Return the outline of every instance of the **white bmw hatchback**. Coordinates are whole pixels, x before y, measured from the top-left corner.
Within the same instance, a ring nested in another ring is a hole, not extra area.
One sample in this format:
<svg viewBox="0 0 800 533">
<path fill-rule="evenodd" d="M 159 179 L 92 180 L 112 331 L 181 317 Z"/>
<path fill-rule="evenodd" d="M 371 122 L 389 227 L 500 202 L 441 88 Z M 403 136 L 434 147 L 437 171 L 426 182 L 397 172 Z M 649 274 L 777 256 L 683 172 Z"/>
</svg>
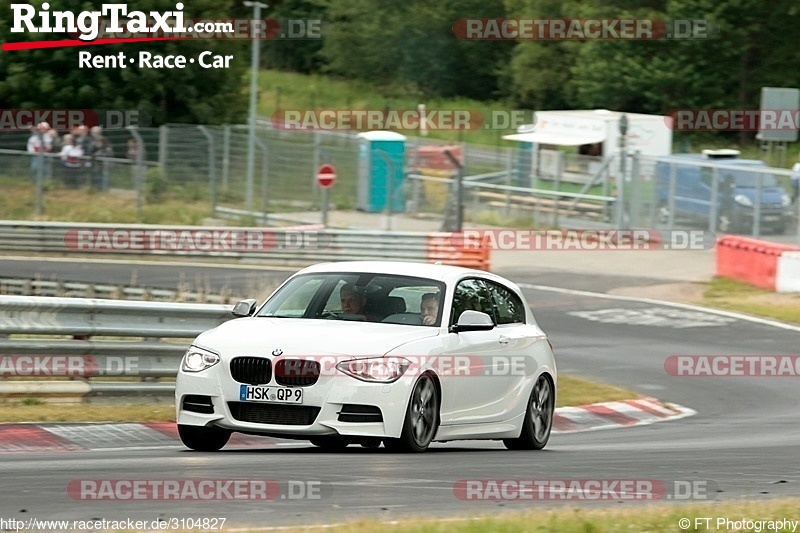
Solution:
<svg viewBox="0 0 800 533">
<path fill-rule="evenodd" d="M 509 449 L 542 449 L 549 439 L 555 406 L 557 375 L 552 346 L 536 322 L 522 293 L 514 283 L 491 273 L 451 266 L 395 262 L 341 262 L 315 265 L 295 273 L 259 306 L 254 299 L 236 303 L 233 313 L 236 318 L 198 336 L 182 360 L 176 386 L 177 423 L 182 442 L 193 450 L 214 451 L 223 448 L 233 431 L 276 437 L 310 440 L 314 445 L 335 450 L 353 443 L 368 447 L 384 446 L 392 450 L 422 452 L 433 442 L 469 439 L 501 439 Z"/>
</svg>

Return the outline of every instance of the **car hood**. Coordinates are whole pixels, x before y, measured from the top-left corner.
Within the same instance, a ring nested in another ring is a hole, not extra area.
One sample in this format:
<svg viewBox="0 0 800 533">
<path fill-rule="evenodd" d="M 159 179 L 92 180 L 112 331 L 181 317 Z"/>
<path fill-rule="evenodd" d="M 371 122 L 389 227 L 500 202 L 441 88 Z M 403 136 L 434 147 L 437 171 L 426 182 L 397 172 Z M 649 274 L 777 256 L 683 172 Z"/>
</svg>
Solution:
<svg viewBox="0 0 800 533">
<path fill-rule="evenodd" d="M 403 344 L 419 339 L 437 336 L 440 328 L 418 326 L 350 321 L 253 317 L 231 320 L 198 336 L 193 344 L 217 352 L 222 357 L 240 355 L 265 356 L 272 355 L 274 350 L 280 350 L 283 355 L 342 355 L 357 356 L 382 355 Z"/>
<path fill-rule="evenodd" d="M 778 187 L 764 187 L 761 192 L 761 201 L 765 203 L 780 203 L 783 196 L 788 193 L 782 188 Z M 757 191 L 756 187 L 742 187 L 740 186 L 735 189 L 735 194 L 742 194 L 754 201 L 756 199 Z"/>
</svg>

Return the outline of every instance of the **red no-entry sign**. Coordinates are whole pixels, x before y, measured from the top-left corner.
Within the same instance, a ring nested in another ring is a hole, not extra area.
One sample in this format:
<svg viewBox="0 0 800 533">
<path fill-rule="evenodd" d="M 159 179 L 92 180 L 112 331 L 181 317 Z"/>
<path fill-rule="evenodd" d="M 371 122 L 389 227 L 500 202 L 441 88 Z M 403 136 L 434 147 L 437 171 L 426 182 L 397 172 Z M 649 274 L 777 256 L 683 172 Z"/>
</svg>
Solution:
<svg viewBox="0 0 800 533">
<path fill-rule="evenodd" d="M 335 170 L 333 166 L 329 164 L 324 164 L 318 168 L 316 177 L 317 183 L 323 188 L 329 188 L 333 186 L 336 178 L 336 174 Z"/>
</svg>

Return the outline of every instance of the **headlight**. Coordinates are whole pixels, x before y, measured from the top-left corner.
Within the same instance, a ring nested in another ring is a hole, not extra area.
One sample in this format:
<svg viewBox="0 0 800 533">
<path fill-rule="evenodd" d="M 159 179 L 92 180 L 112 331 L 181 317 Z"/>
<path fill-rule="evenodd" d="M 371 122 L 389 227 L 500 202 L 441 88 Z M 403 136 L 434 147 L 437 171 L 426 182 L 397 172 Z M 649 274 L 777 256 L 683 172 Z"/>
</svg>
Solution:
<svg viewBox="0 0 800 533">
<path fill-rule="evenodd" d="M 181 369 L 187 372 L 199 372 L 208 368 L 218 363 L 220 359 L 219 355 L 209 351 L 193 346 L 187 351 L 182 360 Z"/>
<path fill-rule="evenodd" d="M 410 361 L 404 358 L 392 357 L 387 358 L 383 357 L 376 357 L 343 361 L 337 364 L 336 368 L 340 371 L 350 376 L 363 381 L 378 383 L 391 383 L 399 379 L 406 371 L 410 365 Z"/>
<path fill-rule="evenodd" d="M 747 196 L 742 194 L 739 194 L 735 195 L 734 200 L 737 204 L 747 207 L 752 207 L 753 203 L 751 199 Z"/>
<path fill-rule="evenodd" d="M 781 203 L 783 207 L 789 207 L 791 204 L 791 198 L 786 194 L 782 194 L 781 199 Z"/>
</svg>

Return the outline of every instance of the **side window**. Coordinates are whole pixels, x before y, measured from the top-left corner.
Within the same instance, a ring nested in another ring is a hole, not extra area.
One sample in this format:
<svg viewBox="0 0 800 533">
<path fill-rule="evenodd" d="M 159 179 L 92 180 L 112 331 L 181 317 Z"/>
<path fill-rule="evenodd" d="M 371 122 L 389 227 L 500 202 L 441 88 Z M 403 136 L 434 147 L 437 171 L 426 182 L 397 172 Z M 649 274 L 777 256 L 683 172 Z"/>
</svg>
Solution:
<svg viewBox="0 0 800 533">
<path fill-rule="evenodd" d="M 463 311 L 468 310 L 475 310 L 483 312 L 487 314 L 495 320 L 493 308 L 490 296 L 487 289 L 482 280 L 474 279 L 467 279 L 459 282 L 455 290 L 450 323 L 455 324 Z"/>
<path fill-rule="evenodd" d="M 525 323 L 526 319 L 525 310 L 521 300 L 513 291 L 503 286 L 493 282 L 487 282 L 491 295 L 494 306 L 498 324 Z"/>
<path fill-rule="evenodd" d="M 702 167 L 700 170 L 700 180 L 703 185 L 710 189 L 712 184 L 713 172 L 712 168 L 706 167 Z"/>
</svg>

